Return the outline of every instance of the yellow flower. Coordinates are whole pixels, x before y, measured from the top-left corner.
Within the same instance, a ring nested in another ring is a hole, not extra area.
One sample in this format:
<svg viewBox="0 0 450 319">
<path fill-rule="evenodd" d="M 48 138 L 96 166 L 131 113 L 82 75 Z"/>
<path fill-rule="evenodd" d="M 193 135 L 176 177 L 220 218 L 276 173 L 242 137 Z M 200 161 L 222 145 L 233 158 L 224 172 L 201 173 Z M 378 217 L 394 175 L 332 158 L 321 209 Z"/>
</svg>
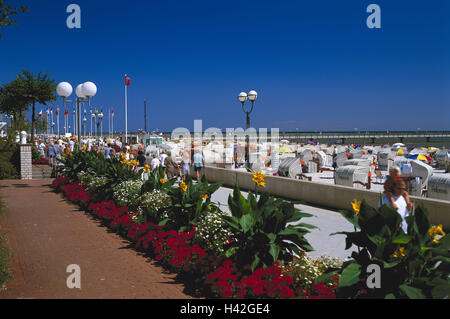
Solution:
<svg viewBox="0 0 450 319">
<path fill-rule="evenodd" d="M 127 159 L 126 158 L 126 154 L 125 153 L 121 153 L 120 155 L 123 160 Z"/>
<path fill-rule="evenodd" d="M 394 252 L 393 256 L 396 258 L 400 257 L 404 257 L 405 256 L 405 252 L 404 247 L 400 247 Z"/>
<path fill-rule="evenodd" d="M 209 198 L 210 197 L 206 194 L 202 194 L 201 196 L 202 200 L 205 200 Z"/>
<path fill-rule="evenodd" d="M 351 204 L 354 212 L 358 215 L 360 211 L 360 207 L 362 202 L 355 199 L 355 200 L 352 201 Z"/>
<path fill-rule="evenodd" d="M 184 193 L 185 192 L 186 192 L 188 187 L 183 181 L 178 187 L 182 189 Z"/>
<path fill-rule="evenodd" d="M 163 184 L 167 182 L 167 180 L 163 178 L 161 178 L 160 180 L 160 184 L 161 183 Z"/>
<path fill-rule="evenodd" d="M 253 175 L 253 179 L 252 179 L 258 186 L 265 187 L 266 184 L 265 184 L 264 180 L 266 176 L 266 175 L 260 172 L 258 172 Z"/>
<path fill-rule="evenodd" d="M 143 169 L 144 172 L 147 173 L 150 171 L 150 167 L 148 164 L 146 165 L 145 166 Z"/>
<path fill-rule="evenodd" d="M 446 235 L 442 228 L 443 227 L 442 224 L 437 225 L 439 226 L 432 226 L 428 231 L 429 235 L 432 239 L 432 242 L 437 244 L 438 242 L 439 244 L 439 240 L 441 237 Z"/>
</svg>

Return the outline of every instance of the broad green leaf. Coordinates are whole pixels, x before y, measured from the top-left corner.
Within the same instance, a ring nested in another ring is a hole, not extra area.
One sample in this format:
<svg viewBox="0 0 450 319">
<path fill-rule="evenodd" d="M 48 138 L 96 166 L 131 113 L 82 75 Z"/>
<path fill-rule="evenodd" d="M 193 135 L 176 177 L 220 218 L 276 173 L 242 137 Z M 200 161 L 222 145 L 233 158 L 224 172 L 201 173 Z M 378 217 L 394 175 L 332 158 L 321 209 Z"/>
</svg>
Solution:
<svg viewBox="0 0 450 319">
<path fill-rule="evenodd" d="M 361 270 L 361 265 L 360 265 L 356 263 L 352 263 L 344 269 L 339 280 L 339 285 L 340 287 L 344 287 L 351 286 L 355 284 L 360 280 Z"/>
<path fill-rule="evenodd" d="M 260 259 L 258 255 L 259 254 L 255 254 L 253 261 L 251 265 L 252 271 L 254 271 L 259 264 L 260 263 Z"/>
<path fill-rule="evenodd" d="M 420 289 L 403 284 L 399 286 L 399 289 L 405 293 L 410 299 L 425 299 L 425 297 Z"/>
<path fill-rule="evenodd" d="M 251 227 L 254 221 L 252 216 L 247 214 L 245 215 L 243 215 L 240 220 L 240 224 L 244 232 L 244 233 L 248 232 L 248 231 Z"/>
<path fill-rule="evenodd" d="M 271 243 L 270 245 L 270 249 L 269 252 L 271 256 L 272 256 L 274 260 L 278 260 L 278 258 L 280 251 L 280 247 L 276 244 Z"/>
<path fill-rule="evenodd" d="M 399 235 L 393 239 L 392 243 L 397 244 L 406 244 L 410 242 L 411 238 L 410 236 L 406 235 Z"/>
<path fill-rule="evenodd" d="M 235 254 L 238 248 L 239 247 L 233 247 L 229 249 L 225 252 L 225 256 L 228 258 Z"/>
</svg>

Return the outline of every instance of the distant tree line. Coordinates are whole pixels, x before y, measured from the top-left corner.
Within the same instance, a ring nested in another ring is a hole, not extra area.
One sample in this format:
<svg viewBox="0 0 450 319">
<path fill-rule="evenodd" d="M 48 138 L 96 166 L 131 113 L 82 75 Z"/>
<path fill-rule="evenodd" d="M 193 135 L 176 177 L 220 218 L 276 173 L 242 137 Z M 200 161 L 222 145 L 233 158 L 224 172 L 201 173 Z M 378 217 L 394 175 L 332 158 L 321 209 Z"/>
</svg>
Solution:
<svg viewBox="0 0 450 319">
<path fill-rule="evenodd" d="M 39 103 L 45 105 L 49 102 L 54 101 L 57 99 L 55 92 L 56 88 L 56 82 L 50 77 L 48 73 L 43 74 L 41 71 L 37 76 L 33 74 L 28 70 L 23 69 L 22 74 L 18 74 L 16 79 L 0 86 L 0 113 L 9 115 L 11 119 L 11 123 L 8 129 L 14 131 L 31 130 L 31 141 L 34 141 L 34 136 L 35 130 L 43 132 L 47 126 L 46 118 L 43 117 L 38 120 L 36 118 L 36 104 Z M 25 119 L 26 113 L 30 111 L 31 105 L 31 128 L 29 121 Z"/>
</svg>

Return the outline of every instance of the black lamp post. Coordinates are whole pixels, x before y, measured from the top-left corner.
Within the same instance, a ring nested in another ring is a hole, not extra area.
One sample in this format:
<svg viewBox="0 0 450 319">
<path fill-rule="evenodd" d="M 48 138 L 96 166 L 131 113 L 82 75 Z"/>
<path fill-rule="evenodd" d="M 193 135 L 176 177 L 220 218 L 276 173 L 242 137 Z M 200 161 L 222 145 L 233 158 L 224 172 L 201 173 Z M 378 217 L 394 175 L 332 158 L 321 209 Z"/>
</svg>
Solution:
<svg viewBox="0 0 450 319">
<path fill-rule="evenodd" d="M 250 115 L 253 110 L 254 106 L 254 103 L 258 97 L 258 95 L 256 91 L 253 90 L 248 93 L 242 92 L 238 95 L 238 99 L 241 103 L 243 112 L 246 113 L 246 137 L 245 158 L 246 168 L 248 169 L 250 168 L 249 153 L 249 149 L 250 145 L 249 138 L 250 118 Z M 251 109 L 249 110 L 245 110 L 244 105 L 248 99 L 251 103 Z"/>
</svg>

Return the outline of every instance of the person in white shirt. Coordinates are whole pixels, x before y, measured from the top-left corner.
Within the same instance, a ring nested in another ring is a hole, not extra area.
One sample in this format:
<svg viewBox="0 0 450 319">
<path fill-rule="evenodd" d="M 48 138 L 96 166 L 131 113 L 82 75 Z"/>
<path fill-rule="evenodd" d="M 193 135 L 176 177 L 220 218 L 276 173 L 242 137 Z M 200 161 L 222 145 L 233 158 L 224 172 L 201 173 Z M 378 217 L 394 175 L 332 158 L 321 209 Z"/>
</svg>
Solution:
<svg viewBox="0 0 450 319">
<path fill-rule="evenodd" d="M 162 151 L 160 157 L 160 162 L 164 172 L 164 175 L 166 175 L 165 160 L 167 157 L 167 153 L 166 155 L 164 151 Z"/>
<path fill-rule="evenodd" d="M 402 191 L 406 190 L 406 183 L 402 180 L 396 180 L 393 184 L 393 189 L 394 193 L 392 198 L 394 202 L 397 207 L 397 211 L 400 215 L 402 218 L 402 227 L 405 233 L 407 233 L 407 224 L 405 219 L 409 214 L 407 207 L 407 203 L 405 199 L 402 195 Z M 385 195 L 386 196 L 383 196 L 381 204 L 385 204 L 391 207 L 391 203 L 389 197 Z"/>
<path fill-rule="evenodd" d="M 161 164 L 160 160 L 158 159 L 156 154 L 153 154 L 153 158 L 150 163 L 151 169 L 152 171 L 156 168 Z"/>
<path fill-rule="evenodd" d="M 72 153 L 74 151 L 74 147 L 75 143 L 72 139 L 69 141 L 69 145 Z"/>
</svg>

